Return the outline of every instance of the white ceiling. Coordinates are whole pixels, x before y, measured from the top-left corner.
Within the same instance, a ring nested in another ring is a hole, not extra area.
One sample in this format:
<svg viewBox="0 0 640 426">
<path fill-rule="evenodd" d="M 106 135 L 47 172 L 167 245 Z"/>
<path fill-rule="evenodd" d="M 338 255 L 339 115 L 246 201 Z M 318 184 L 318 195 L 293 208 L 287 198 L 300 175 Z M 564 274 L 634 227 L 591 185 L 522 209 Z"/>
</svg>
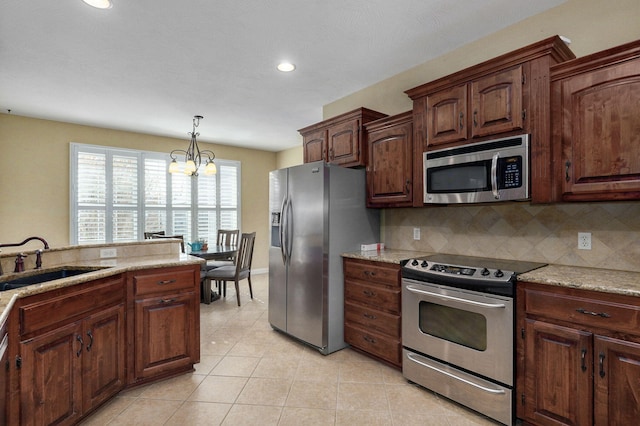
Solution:
<svg viewBox="0 0 640 426">
<path fill-rule="evenodd" d="M 194 114 L 205 116 L 198 129 L 203 141 L 275 151 L 300 145 L 297 129 L 322 120 L 322 106 L 565 1 L 561 0 L 114 0 L 112 10 L 97 10 L 79 0 L 2 0 L 0 7 L 0 110 L 13 114 L 187 139 Z M 275 67 L 283 59 L 297 64 L 297 71 L 287 74 L 278 72 Z"/>
</svg>

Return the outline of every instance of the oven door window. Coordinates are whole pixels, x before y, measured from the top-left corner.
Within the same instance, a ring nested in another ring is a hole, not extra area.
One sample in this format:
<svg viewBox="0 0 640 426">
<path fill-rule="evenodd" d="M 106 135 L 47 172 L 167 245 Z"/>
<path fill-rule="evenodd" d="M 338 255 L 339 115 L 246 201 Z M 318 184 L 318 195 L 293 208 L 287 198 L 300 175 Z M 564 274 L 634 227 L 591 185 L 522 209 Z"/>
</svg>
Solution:
<svg viewBox="0 0 640 426">
<path fill-rule="evenodd" d="M 419 308 L 419 327 L 422 332 L 448 341 L 480 351 L 485 351 L 487 348 L 487 323 L 486 318 L 482 315 L 477 313 L 429 302 L 420 301 Z"/>
<path fill-rule="evenodd" d="M 427 168 L 427 176 L 426 180 L 428 193 L 448 193 L 479 192 L 491 190 L 491 179 L 490 175 L 491 167 L 491 160 L 480 161 Z"/>
</svg>

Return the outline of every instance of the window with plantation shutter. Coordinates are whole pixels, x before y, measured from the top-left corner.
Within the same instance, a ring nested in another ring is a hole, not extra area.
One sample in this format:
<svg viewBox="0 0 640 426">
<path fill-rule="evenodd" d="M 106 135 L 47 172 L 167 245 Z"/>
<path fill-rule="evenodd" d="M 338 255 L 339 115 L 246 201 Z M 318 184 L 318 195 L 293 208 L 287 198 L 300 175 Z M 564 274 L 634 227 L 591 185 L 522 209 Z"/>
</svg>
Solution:
<svg viewBox="0 0 640 426">
<path fill-rule="evenodd" d="M 165 231 L 166 235 L 183 235 L 186 242 L 200 239 L 215 241 L 218 229 L 240 229 L 240 184 L 240 162 L 216 159 L 218 174 L 211 176 L 200 175 L 196 177 L 168 173 L 169 158 L 166 154 L 71 143 L 71 244 L 88 244 L 133 241 L 142 239 L 145 232 Z"/>
</svg>

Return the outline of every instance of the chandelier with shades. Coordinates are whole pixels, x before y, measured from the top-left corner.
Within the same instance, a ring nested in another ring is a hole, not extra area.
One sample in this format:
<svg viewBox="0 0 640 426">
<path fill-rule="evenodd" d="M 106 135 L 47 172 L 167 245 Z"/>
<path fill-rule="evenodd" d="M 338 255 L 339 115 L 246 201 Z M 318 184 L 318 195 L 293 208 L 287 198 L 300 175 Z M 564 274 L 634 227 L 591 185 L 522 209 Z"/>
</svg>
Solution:
<svg viewBox="0 0 640 426">
<path fill-rule="evenodd" d="M 191 137 L 190 144 L 186 150 L 180 150 L 178 149 L 171 151 L 170 156 L 172 160 L 169 166 L 169 173 L 178 173 L 182 172 L 187 175 L 196 176 L 201 165 L 203 155 L 207 156 L 204 172 L 205 175 L 213 175 L 217 173 L 217 168 L 214 162 L 215 154 L 209 150 L 200 150 L 196 138 L 201 134 L 195 130 L 204 116 L 196 115 L 193 119 L 193 131 L 188 133 Z M 184 155 L 185 159 L 184 169 L 182 169 L 176 158 L 177 155 Z"/>
</svg>

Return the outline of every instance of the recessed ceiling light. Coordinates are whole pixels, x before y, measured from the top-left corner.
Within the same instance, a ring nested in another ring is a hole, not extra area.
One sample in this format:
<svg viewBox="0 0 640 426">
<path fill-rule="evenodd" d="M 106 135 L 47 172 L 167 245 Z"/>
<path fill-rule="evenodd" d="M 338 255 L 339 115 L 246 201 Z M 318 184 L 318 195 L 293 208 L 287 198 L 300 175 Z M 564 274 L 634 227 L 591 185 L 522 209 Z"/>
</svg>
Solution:
<svg viewBox="0 0 640 426">
<path fill-rule="evenodd" d="M 103 9 L 108 9 L 112 8 L 112 1 L 110 0 L 82 0 L 82 1 L 91 6 L 96 8 Z"/>
<path fill-rule="evenodd" d="M 290 72 L 295 70 L 295 68 L 296 68 L 294 64 L 287 62 L 283 62 L 279 64 L 278 63 L 277 69 L 282 72 Z"/>
</svg>

